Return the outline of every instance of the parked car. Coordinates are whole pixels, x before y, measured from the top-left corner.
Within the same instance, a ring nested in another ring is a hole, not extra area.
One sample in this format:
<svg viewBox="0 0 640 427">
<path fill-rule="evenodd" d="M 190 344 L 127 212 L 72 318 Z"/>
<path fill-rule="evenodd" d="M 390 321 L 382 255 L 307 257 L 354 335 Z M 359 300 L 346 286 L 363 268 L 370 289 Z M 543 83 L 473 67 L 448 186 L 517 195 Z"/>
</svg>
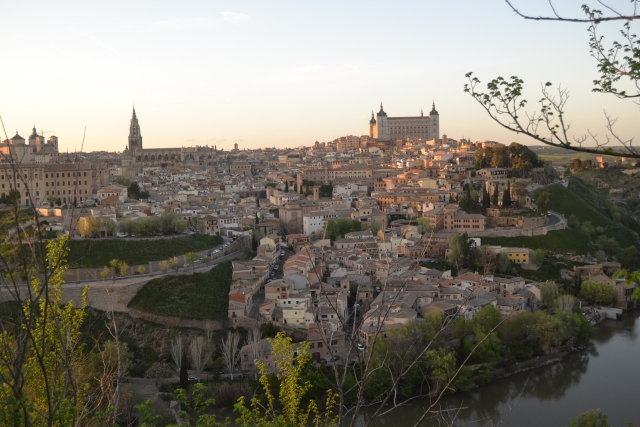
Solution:
<svg viewBox="0 0 640 427">
<path fill-rule="evenodd" d="M 363 351 L 365 350 L 365 346 L 363 344 L 359 343 L 358 342 L 357 347 L 359 351 Z"/>
<path fill-rule="evenodd" d="M 340 359 L 340 356 L 336 354 L 334 355 L 333 356 L 333 360 L 336 361 Z"/>
<path fill-rule="evenodd" d="M 189 378 L 188 376 L 188 381 L 199 381 L 199 378 L 196 376 L 190 376 Z"/>
</svg>

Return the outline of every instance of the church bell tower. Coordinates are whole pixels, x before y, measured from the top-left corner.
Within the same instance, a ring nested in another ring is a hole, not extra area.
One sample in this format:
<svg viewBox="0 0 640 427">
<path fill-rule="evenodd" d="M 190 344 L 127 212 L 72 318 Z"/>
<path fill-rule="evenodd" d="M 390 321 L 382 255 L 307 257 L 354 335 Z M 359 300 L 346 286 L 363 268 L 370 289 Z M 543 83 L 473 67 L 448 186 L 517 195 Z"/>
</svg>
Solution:
<svg viewBox="0 0 640 427">
<path fill-rule="evenodd" d="M 140 150 L 143 148 L 142 143 L 142 137 L 139 124 L 138 119 L 136 115 L 135 108 L 133 108 L 133 112 L 131 120 L 128 141 L 128 148 L 130 152 L 137 151 L 135 150 Z"/>
</svg>

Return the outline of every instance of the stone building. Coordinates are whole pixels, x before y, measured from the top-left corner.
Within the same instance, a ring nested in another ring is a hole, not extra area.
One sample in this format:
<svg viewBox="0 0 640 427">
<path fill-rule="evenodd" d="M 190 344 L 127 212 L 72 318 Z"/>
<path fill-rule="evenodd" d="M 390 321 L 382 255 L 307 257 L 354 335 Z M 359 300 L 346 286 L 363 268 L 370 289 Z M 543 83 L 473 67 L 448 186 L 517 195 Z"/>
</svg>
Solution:
<svg viewBox="0 0 640 427">
<path fill-rule="evenodd" d="M 424 116 L 423 112 L 418 116 L 396 117 L 388 117 L 381 103 L 380 110 L 376 115 L 376 119 L 372 110 L 371 119 L 369 123 L 369 136 L 380 141 L 390 141 L 398 139 L 411 138 L 418 138 L 426 140 L 435 140 L 439 138 L 439 114 L 435 108 L 435 103 L 432 104 L 432 109 L 428 116 Z"/>
<path fill-rule="evenodd" d="M 142 167 L 149 166 L 160 166 L 164 167 L 177 165 L 206 166 L 212 166 L 217 157 L 217 151 L 216 147 L 202 146 L 170 148 L 143 148 L 143 141 L 139 121 L 134 107 L 129 130 L 128 143 L 124 153 L 125 157 L 123 165 L 128 166 L 133 165 Z"/>
<path fill-rule="evenodd" d="M 34 205 L 39 208 L 50 197 L 54 197 L 64 204 L 76 202 L 81 203 L 89 199 L 101 188 L 108 185 L 108 169 L 106 164 L 82 162 L 83 163 L 43 164 L 29 164 L 13 165 L 0 163 L 0 193 L 8 194 L 11 189 L 19 190 L 21 194 L 20 205 L 26 206 Z"/>
</svg>

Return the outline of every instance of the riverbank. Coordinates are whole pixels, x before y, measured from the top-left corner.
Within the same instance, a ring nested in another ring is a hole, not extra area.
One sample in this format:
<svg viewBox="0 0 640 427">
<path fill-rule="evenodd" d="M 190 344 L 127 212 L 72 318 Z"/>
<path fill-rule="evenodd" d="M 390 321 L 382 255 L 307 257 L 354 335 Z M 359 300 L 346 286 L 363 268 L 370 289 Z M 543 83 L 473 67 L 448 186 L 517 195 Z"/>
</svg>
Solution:
<svg viewBox="0 0 640 427">
<path fill-rule="evenodd" d="M 628 310 L 619 321 L 603 320 L 595 330 L 589 345 L 576 351 L 559 352 L 524 362 L 521 370 L 514 369 L 502 376 L 491 376 L 496 370 L 483 374 L 489 378 L 488 382 L 475 386 L 471 391 L 445 395 L 439 403 L 440 410 L 426 418 L 420 426 L 431 427 L 442 425 L 444 417 L 450 415 L 442 408 L 459 408 L 455 413 L 455 424 L 470 427 L 492 426 L 499 423 L 503 427 L 540 426 L 553 427 L 563 427 L 582 412 L 597 408 L 609 415 L 609 423 L 613 426 L 623 426 L 630 422 L 638 424 L 640 420 L 636 401 L 637 384 L 640 376 L 633 367 L 640 350 L 640 311 Z M 401 411 L 393 411 L 370 422 L 369 427 L 381 427 L 391 425 L 412 425 L 423 416 L 424 408 L 433 403 L 427 398 L 415 400 L 403 406 Z M 374 409 L 364 411 L 356 425 L 365 426 Z"/>
</svg>

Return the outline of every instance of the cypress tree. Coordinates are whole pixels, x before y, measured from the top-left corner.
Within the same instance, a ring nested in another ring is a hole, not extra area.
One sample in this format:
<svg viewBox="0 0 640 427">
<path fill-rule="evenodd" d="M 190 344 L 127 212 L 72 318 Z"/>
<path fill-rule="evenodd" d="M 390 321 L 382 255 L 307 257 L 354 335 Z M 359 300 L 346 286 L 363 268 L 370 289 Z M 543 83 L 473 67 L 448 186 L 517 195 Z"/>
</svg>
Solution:
<svg viewBox="0 0 640 427">
<path fill-rule="evenodd" d="M 491 203 L 495 206 L 497 207 L 498 205 L 498 185 L 496 182 L 494 189 L 494 191 L 491 198 Z"/>
<path fill-rule="evenodd" d="M 507 190 L 506 188 L 503 194 L 503 201 L 502 206 L 506 208 L 507 208 L 511 206 L 510 189 L 510 181 L 508 184 Z"/>
<path fill-rule="evenodd" d="M 483 189 L 482 204 L 485 209 L 490 207 L 490 201 L 489 194 L 486 188 L 486 186 L 487 185 L 483 184 Z"/>
</svg>

